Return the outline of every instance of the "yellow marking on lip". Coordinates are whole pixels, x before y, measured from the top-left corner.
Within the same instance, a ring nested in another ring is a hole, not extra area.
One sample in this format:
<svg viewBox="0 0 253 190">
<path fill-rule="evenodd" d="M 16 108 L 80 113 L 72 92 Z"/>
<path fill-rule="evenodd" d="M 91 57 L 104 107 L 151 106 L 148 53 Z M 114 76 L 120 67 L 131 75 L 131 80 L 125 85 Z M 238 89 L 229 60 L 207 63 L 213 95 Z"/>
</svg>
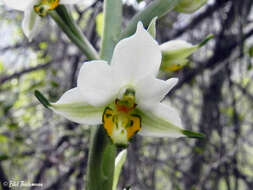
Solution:
<svg viewBox="0 0 253 190">
<path fill-rule="evenodd" d="M 112 137 L 113 127 L 114 127 L 113 116 L 113 110 L 111 108 L 107 107 L 106 109 L 105 107 L 105 110 L 103 114 L 103 119 L 104 127 L 108 135 L 108 136 Z"/>
<path fill-rule="evenodd" d="M 115 138 L 114 135 L 115 134 L 114 132 L 119 130 L 126 131 L 127 135 L 122 139 L 124 145 L 127 145 L 128 141 L 141 129 L 141 117 L 137 115 L 131 114 L 127 114 L 124 112 L 119 112 L 108 107 L 106 107 L 103 116 L 103 121 L 104 127 L 106 131 L 108 136 L 110 137 L 115 144 L 119 144 Z M 122 144 L 122 142 L 119 143 Z"/>
<path fill-rule="evenodd" d="M 53 10 L 57 7 L 58 7 L 59 3 L 60 0 L 41 0 L 40 3 L 34 6 L 34 10 L 38 15 L 43 17 L 46 16 L 48 11 Z"/>
<path fill-rule="evenodd" d="M 126 90 L 121 99 L 116 99 L 114 103 L 115 104 L 110 107 L 106 107 L 104 111 L 102 119 L 103 119 L 103 124 L 108 136 L 110 137 L 114 144 L 120 145 L 124 145 L 124 146 L 128 145 L 128 141 L 141 129 L 141 117 L 138 115 L 134 114 L 134 111 L 137 105 L 135 102 L 135 91 L 132 89 L 126 89 Z"/>
<path fill-rule="evenodd" d="M 128 125 L 131 125 L 127 127 L 127 131 L 128 139 L 129 141 L 141 128 L 141 117 L 137 115 L 130 115 L 130 121 L 129 119 L 130 124 Z"/>
</svg>

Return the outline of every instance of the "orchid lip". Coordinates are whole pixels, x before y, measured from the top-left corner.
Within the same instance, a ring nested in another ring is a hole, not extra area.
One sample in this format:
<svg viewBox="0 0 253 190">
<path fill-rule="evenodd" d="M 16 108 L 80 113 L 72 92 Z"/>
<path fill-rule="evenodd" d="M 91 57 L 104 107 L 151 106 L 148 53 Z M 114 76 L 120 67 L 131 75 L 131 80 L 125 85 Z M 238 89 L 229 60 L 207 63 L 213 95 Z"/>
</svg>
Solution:
<svg viewBox="0 0 253 190">
<path fill-rule="evenodd" d="M 114 144 L 118 145 L 125 146 L 127 145 L 129 140 L 141 129 L 141 117 L 138 115 L 134 114 L 135 112 L 135 108 L 137 105 L 135 102 L 135 91 L 132 89 L 126 89 L 121 99 L 116 99 L 113 105 L 110 106 L 105 108 L 103 116 L 103 124 L 108 136 L 110 137 Z"/>
</svg>

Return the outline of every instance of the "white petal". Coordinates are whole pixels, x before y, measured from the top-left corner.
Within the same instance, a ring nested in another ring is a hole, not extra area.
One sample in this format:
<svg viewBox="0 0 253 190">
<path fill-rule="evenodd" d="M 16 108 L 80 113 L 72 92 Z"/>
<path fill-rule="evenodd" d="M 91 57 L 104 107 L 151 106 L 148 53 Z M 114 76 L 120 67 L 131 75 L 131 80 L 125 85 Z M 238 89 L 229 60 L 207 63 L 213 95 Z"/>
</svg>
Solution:
<svg viewBox="0 0 253 190">
<path fill-rule="evenodd" d="M 166 81 L 158 79 L 152 76 L 147 76 L 137 82 L 136 86 L 135 91 L 136 89 L 136 98 L 138 107 L 140 107 L 142 109 L 147 109 L 151 108 L 155 105 L 159 103 L 172 88 L 177 84 L 178 80 L 177 78 L 173 78 L 169 79 Z"/>
<path fill-rule="evenodd" d="M 3 0 L 4 3 L 9 7 L 13 9 L 14 9 L 18 10 L 23 11 L 29 7 L 29 5 L 33 2 L 35 1 L 33 0 Z"/>
<path fill-rule="evenodd" d="M 118 81 L 114 79 L 114 74 L 111 67 L 104 61 L 91 61 L 84 63 L 84 64 L 81 69 L 78 77 L 77 84 L 85 100 L 86 101 L 90 104 L 96 106 L 106 105 L 110 103 L 115 97 L 119 90 L 119 85 Z"/>
<path fill-rule="evenodd" d="M 42 18 L 37 15 L 33 9 L 32 5 L 31 7 L 30 5 L 29 8 L 25 10 L 24 15 L 23 21 L 22 24 L 22 28 L 24 33 L 29 40 L 30 41 L 39 33 L 40 29 L 43 24 L 43 22 Z"/>
<path fill-rule="evenodd" d="M 139 133 L 139 134 L 144 136 L 159 137 L 174 137 L 176 138 L 184 136 L 183 133 L 182 123 L 179 115 L 177 111 L 173 108 L 165 104 L 161 103 L 153 107 L 153 109 L 148 111 L 149 110 L 144 110 L 140 113 L 142 121 L 142 127 Z"/>
<path fill-rule="evenodd" d="M 117 73 L 120 80 L 125 80 L 126 82 L 133 81 L 137 81 L 144 76 L 148 74 L 155 76 L 157 75 L 161 62 L 161 52 L 157 43 L 147 31 L 143 27 L 142 23 L 140 21 L 138 24 L 136 33 L 132 36 L 128 38 L 121 40 L 116 46 L 113 53 L 112 60 L 112 65 Z"/>
<path fill-rule="evenodd" d="M 102 123 L 102 117 L 104 109 L 104 107 L 95 107 L 90 105 L 85 102 L 78 88 L 74 88 L 64 93 L 63 95 L 56 103 L 52 103 L 52 110 L 61 115 L 72 121 L 83 124 L 88 124 L 93 125 Z"/>
</svg>

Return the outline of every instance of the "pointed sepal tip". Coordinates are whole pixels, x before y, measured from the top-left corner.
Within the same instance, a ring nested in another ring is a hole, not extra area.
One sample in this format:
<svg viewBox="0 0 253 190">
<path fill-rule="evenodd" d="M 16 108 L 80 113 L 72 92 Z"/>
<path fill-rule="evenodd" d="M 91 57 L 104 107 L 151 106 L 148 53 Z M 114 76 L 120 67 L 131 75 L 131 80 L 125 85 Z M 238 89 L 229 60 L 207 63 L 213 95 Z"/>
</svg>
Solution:
<svg viewBox="0 0 253 190">
<path fill-rule="evenodd" d="M 182 130 L 182 133 L 189 138 L 193 138 L 204 139 L 206 138 L 206 135 L 202 133 L 192 131 L 188 130 Z"/>
<path fill-rule="evenodd" d="M 203 46 L 213 38 L 214 38 L 214 35 L 213 34 L 209 34 L 203 41 L 198 44 L 198 46 L 199 48 Z"/>
<path fill-rule="evenodd" d="M 51 105 L 50 103 L 40 91 L 36 90 L 35 90 L 34 94 L 39 101 L 45 108 L 49 108 Z"/>
</svg>

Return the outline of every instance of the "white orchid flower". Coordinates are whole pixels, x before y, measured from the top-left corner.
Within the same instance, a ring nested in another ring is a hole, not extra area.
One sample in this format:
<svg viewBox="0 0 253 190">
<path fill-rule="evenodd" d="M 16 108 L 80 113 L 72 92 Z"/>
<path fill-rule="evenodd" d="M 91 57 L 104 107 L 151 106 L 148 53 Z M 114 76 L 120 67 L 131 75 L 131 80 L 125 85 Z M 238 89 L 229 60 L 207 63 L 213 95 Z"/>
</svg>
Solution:
<svg viewBox="0 0 253 190">
<path fill-rule="evenodd" d="M 30 41 L 37 35 L 40 30 L 40 29 L 43 24 L 43 17 L 47 15 L 48 11 L 53 10 L 61 4 L 86 4 L 86 0 L 3 0 L 4 4 L 11 8 L 17 10 L 22 11 L 24 12 L 24 16 L 22 24 L 22 28 L 24 32 L 24 33 Z"/>
<path fill-rule="evenodd" d="M 100 60 L 85 62 L 81 68 L 77 82 L 77 87 L 65 92 L 61 98 L 55 103 L 49 104 L 46 100 L 43 102 L 44 97 L 37 96 L 39 100 L 45 105 L 50 107 L 54 111 L 72 121 L 83 124 L 94 125 L 103 124 L 104 128 L 108 135 L 115 144 L 126 146 L 135 133 L 139 132 L 140 135 L 155 137 L 180 137 L 185 135 L 194 137 L 201 136 L 199 133 L 190 132 L 183 129 L 181 120 L 177 111 L 173 108 L 161 102 L 165 95 L 177 84 L 178 78 L 172 78 L 166 81 L 156 78 L 161 62 L 161 52 L 158 44 L 144 28 L 142 24 L 138 22 L 137 31 L 133 36 L 122 40 L 116 45 L 110 65 L 105 61 Z"/>
</svg>

